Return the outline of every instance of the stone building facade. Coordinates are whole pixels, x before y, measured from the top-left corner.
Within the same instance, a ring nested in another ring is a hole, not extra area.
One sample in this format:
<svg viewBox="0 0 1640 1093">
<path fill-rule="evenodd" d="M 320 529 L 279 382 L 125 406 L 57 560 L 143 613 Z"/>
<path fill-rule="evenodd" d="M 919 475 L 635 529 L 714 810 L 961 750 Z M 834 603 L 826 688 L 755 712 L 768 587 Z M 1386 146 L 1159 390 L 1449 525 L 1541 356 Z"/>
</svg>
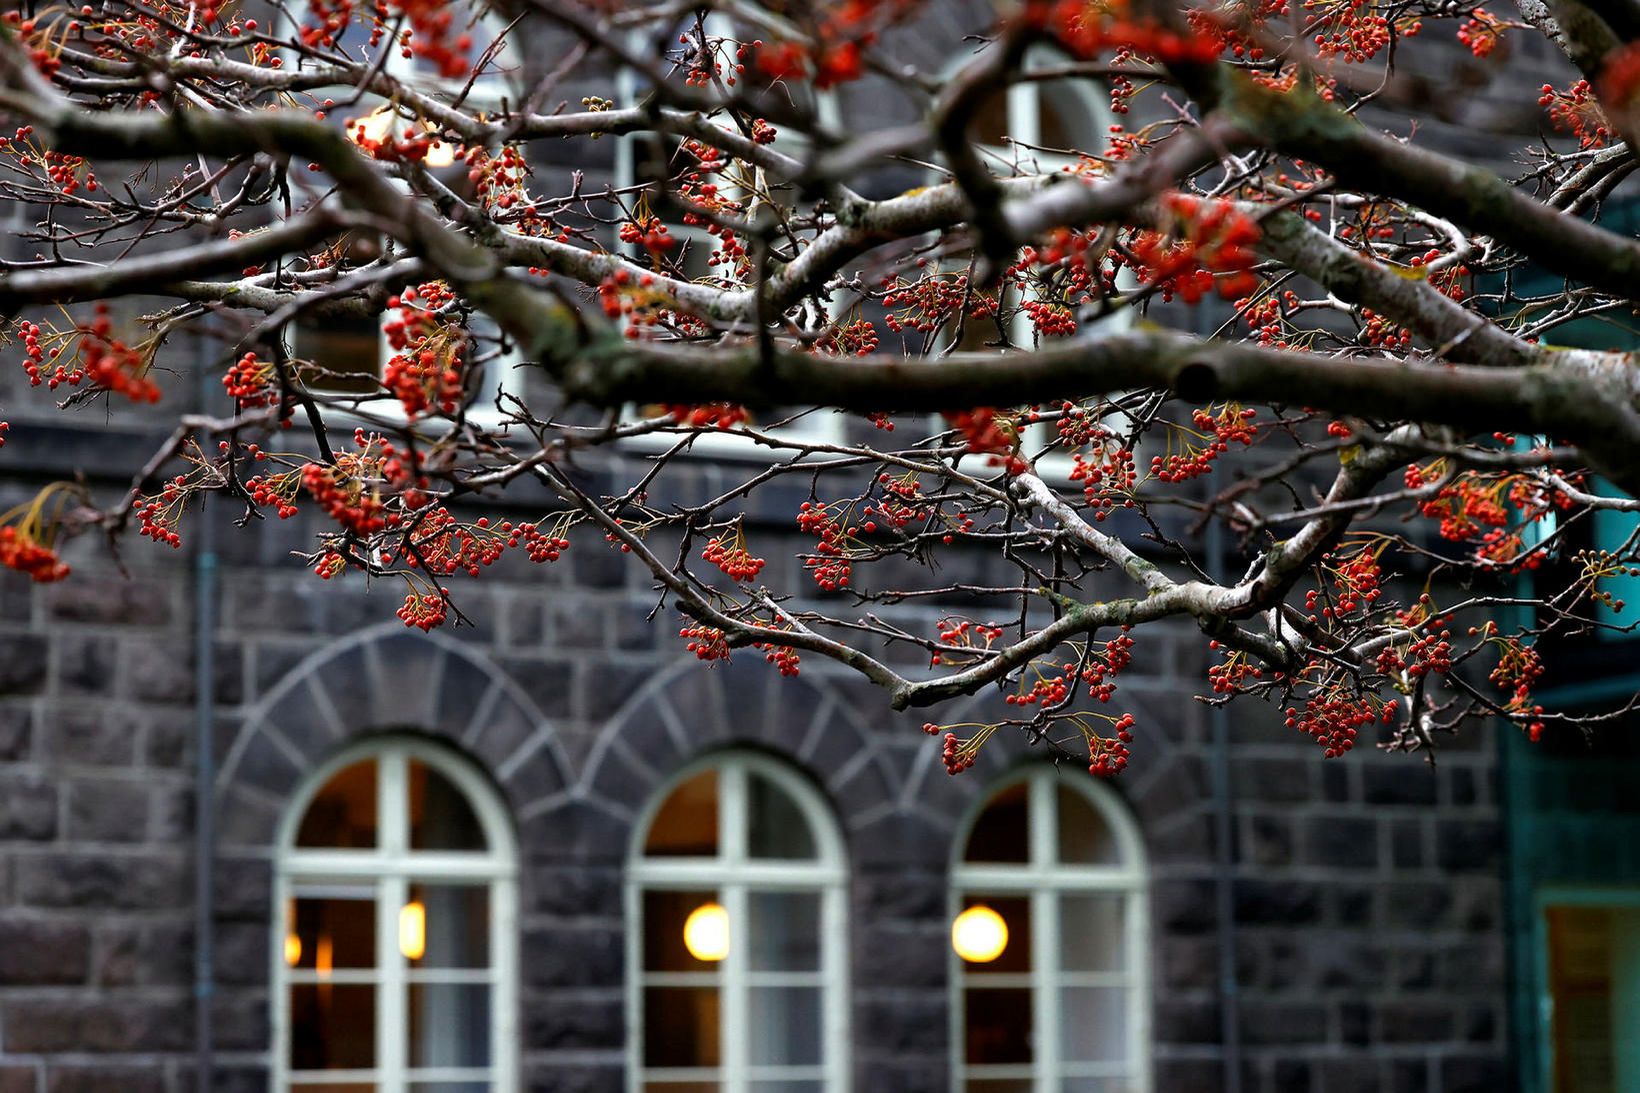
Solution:
<svg viewBox="0 0 1640 1093">
<path fill-rule="evenodd" d="M 701 666 L 651 612 L 653 590 L 601 540 L 579 541 L 553 566 L 490 574 L 464 603 L 477 625 L 423 636 L 392 620 L 389 590 L 321 580 L 283 557 L 307 531 L 296 522 L 250 530 L 218 528 L 215 579 L 198 582 L 194 549 L 132 551 L 125 576 L 82 540 L 73 581 L 47 587 L 0 579 L 0 1089 L 17 1093 L 190 1089 L 194 1058 L 194 726 L 205 704 L 214 748 L 213 1021 L 217 1089 L 265 1089 L 270 1047 L 269 971 L 278 935 L 272 873 L 278 829 L 303 778 L 347 742 L 386 731 L 441 739 L 485 770 L 515 819 L 520 852 L 519 1019 L 523 1089 L 620 1090 L 625 1069 L 623 877 L 639 813 L 684 762 L 717 749 L 746 746 L 776 757 L 819 787 L 846 838 L 852 1087 L 863 1090 L 945 1090 L 950 1066 L 947 878 L 958 828 L 1007 768 L 1032 758 L 1012 739 L 988 746 L 981 766 L 951 779 L 915 715 L 893 715 L 869 685 L 814 669 L 783 679 L 756 654 Z M 1228 712 L 1231 860 L 1220 861 L 1213 715 L 1192 698 L 1205 667 L 1199 635 L 1146 633 L 1121 701 L 1141 723 L 1132 766 L 1114 786 L 1142 833 L 1152 922 L 1142 963 L 1152 994 L 1151 1056 L 1155 1090 L 1225 1089 L 1226 1035 L 1236 1040 L 1246 1090 L 1496 1090 L 1506 1086 L 1506 969 L 1498 789 L 1491 737 L 1478 732 L 1434 767 L 1365 750 L 1328 762 L 1268 710 L 1243 703 Z M 211 597 L 210 688 L 196 687 L 198 596 Z M 787 518 L 776 499 L 753 533 L 778 536 Z M 1234 991 L 1221 982 L 1219 953 L 1233 946 Z M 40 450 L 21 427 L 10 454 Z"/>
<path fill-rule="evenodd" d="M 459 601 L 475 625 L 419 635 L 391 618 L 400 592 L 348 578 L 323 583 L 290 556 L 313 542 L 309 516 L 242 529 L 217 510 L 174 551 L 133 541 L 115 558 L 89 536 L 72 546 L 73 580 L 46 587 L 0 572 L 0 1093 L 176 1093 L 196 1087 L 201 1006 L 209 1008 L 211 1088 L 229 1093 L 269 1088 L 276 1007 L 270 984 L 281 936 L 275 874 L 279 836 L 311 774 L 350 743 L 386 733 L 435 740 L 481 770 L 510 814 L 518 842 L 517 1011 L 519 1088 L 566 1093 L 628 1089 L 629 1038 L 626 876 L 640 818 L 682 767 L 700 756 L 742 748 L 773 757 L 818 789 L 844 837 L 849 1087 L 864 1093 L 950 1089 L 952 1056 L 949 878 L 962 829 L 1004 775 L 1037 759 L 1015 740 L 996 740 L 976 769 L 948 778 L 918 712 L 891 714 L 880 691 L 814 663 L 787 680 L 750 652 L 708 667 L 686 652 L 645 577 L 592 535 L 547 567 L 502 562 Z M 1146 628 L 1118 698 L 1139 720 L 1132 767 L 1111 785 L 1141 836 L 1149 921 L 1137 963 L 1148 986 L 1150 1088 L 1193 1093 L 1494 1093 L 1514 1086 L 1504 832 L 1497 740 L 1471 731 L 1432 765 L 1367 749 L 1327 762 L 1272 709 L 1244 702 L 1217 713 L 1195 700 L 1206 671 L 1204 640 L 1191 629 Z M 113 495 L 163 438 L 161 417 L 54 416 L 4 368 L 0 396 L 15 427 L 0 457 L 0 510 L 76 472 Z M 767 546 L 773 585 L 802 546 L 790 521 L 802 496 L 778 485 L 753 495 L 747 531 Z M 731 480 L 732 464 L 696 458 L 678 494 L 714 495 Z M 599 185 L 617 166 L 612 140 L 561 151 Z M 862 84 L 842 104 L 891 123 L 890 100 Z M 923 30 L 903 47 L 932 58 L 950 53 L 952 32 Z M 207 875 L 197 870 L 196 839 L 206 810 L 215 828 Z M 989 695 L 935 711 L 948 723 L 995 700 Z M 204 798 L 194 792 L 204 739 L 214 773 Z M 207 983 L 196 959 L 203 924 L 211 938 Z M 904 616 L 928 629 L 950 605 Z M 630 481 L 638 454 L 602 469 Z M 526 511 L 531 499 L 513 496 L 486 512 Z M 978 554 L 960 561 L 982 580 L 990 563 Z"/>
</svg>

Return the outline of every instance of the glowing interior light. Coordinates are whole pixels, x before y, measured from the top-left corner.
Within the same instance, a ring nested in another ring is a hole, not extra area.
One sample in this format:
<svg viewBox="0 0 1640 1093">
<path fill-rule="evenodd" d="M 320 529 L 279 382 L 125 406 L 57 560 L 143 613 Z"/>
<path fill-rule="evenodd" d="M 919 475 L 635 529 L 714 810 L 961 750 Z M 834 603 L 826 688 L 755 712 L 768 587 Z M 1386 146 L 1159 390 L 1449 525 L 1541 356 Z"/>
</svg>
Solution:
<svg viewBox="0 0 1640 1093">
<path fill-rule="evenodd" d="M 952 923 L 952 946 L 962 959 L 971 963 L 988 963 L 998 958 L 1006 948 L 1009 937 L 1007 924 L 999 913 L 986 905 L 976 905 L 961 912 Z"/>
<path fill-rule="evenodd" d="M 284 956 L 288 966 L 295 967 L 300 961 L 303 949 L 300 937 L 293 931 L 286 936 L 284 943 Z"/>
<path fill-rule="evenodd" d="M 399 918 L 399 945 L 402 953 L 408 960 L 420 960 L 426 953 L 426 912 L 424 904 L 419 901 L 413 901 L 406 904 L 401 910 Z"/>
<path fill-rule="evenodd" d="M 730 927 L 728 912 L 718 903 L 706 903 L 693 910 L 685 921 L 683 933 L 685 945 L 688 951 L 695 959 L 706 962 L 722 961 L 728 954 L 730 945 Z"/>
<path fill-rule="evenodd" d="M 457 159 L 457 149 L 455 145 L 446 141 L 435 140 L 431 145 L 423 161 L 428 168 L 441 168 L 451 166 Z"/>
<path fill-rule="evenodd" d="M 388 138 L 398 124 L 397 114 L 391 106 L 383 106 L 360 120 L 349 120 L 346 127 L 349 138 L 360 144 L 366 143 L 379 144 Z"/>
</svg>

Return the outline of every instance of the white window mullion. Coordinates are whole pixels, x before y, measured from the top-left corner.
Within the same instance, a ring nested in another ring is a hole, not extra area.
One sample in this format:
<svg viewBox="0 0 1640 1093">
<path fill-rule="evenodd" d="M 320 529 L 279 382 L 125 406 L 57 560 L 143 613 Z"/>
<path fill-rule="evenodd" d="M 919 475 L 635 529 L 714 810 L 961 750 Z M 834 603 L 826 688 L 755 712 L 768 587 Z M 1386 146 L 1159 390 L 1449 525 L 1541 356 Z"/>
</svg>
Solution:
<svg viewBox="0 0 1640 1093">
<path fill-rule="evenodd" d="M 389 876 L 381 880 L 377 912 L 378 931 L 377 951 L 380 979 L 377 990 L 377 1065 L 381 1076 L 380 1093 L 406 1093 L 405 1077 L 408 1024 L 406 1016 L 406 989 L 403 958 L 399 948 L 399 912 L 407 900 L 407 885 L 403 877 Z"/>
</svg>

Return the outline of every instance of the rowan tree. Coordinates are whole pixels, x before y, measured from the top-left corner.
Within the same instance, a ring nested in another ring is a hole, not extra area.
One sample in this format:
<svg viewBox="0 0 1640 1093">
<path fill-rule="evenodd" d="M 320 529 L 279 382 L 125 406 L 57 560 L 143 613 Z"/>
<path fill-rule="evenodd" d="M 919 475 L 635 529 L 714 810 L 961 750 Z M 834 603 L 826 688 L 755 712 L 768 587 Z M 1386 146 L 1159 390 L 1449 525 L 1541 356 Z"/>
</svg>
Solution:
<svg viewBox="0 0 1640 1093">
<path fill-rule="evenodd" d="M 330 519 L 305 559 L 318 580 L 386 583 L 408 627 L 460 626 L 463 585 L 510 551 L 549 566 L 566 551 L 615 550 L 654 580 L 656 619 L 703 661 L 762 655 L 783 675 L 825 659 L 868 678 L 898 710 L 1000 687 L 1012 715 L 982 726 L 929 725 L 955 774 L 999 727 L 1113 775 L 1141 726 L 1122 710 L 1121 675 L 1153 624 L 1190 621 L 1213 652 L 1202 700 L 1267 699 L 1334 758 L 1363 741 L 1426 750 L 1468 718 L 1496 718 L 1536 737 L 1547 722 L 1596 723 L 1539 706 L 1540 642 L 1559 634 L 1624 629 L 1612 582 L 1636 573 L 1638 535 L 1609 550 L 1574 550 L 1572 531 L 1600 512 L 1640 511 L 1640 373 L 1629 354 L 1555 345 L 1556 330 L 1591 316 L 1620 325 L 1636 313 L 1640 241 L 1601 225 L 1600 214 L 1634 168 L 1640 125 L 1640 20 L 1619 3 L 1522 0 L 1518 14 L 1435 0 L 1150 4 L 1129 0 L 1001 2 L 947 71 L 909 64 L 903 43 L 942 6 L 908 0 L 654 2 L 337 0 L 279 3 L 99 0 L 12 10 L 0 28 L 0 197 L 29 209 L 31 257 L 0 270 L 11 366 L 69 413 L 182 404 L 202 368 L 211 387 L 112 505 L 67 482 L 3 519 L 0 561 L 41 581 L 73 579 L 56 546 L 86 531 L 179 547 L 204 496 L 240 510 L 246 534 L 311 506 Z M 1481 166 L 1419 143 L 1419 121 L 1448 91 L 1401 77 L 1412 37 L 1481 65 L 1505 65 L 1510 43 L 1547 37 L 1583 74 L 1568 86 L 1513 87 L 1542 131 Z M 981 131 L 1003 89 L 1052 80 L 1094 89 L 1121 123 L 1070 148 Z M 291 334 L 305 321 L 379 321 L 390 358 L 362 381 Z M 742 519 L 746 496 L 793 483 L 805 497 L 789 518 L 812 545 L 766 580 L 767 547 Z M 763 451 L 718 496 L 679 500 L 670 478 L 720 438 Z M 554 149 L 622 141 L 638 168 L 621 184 L 589 185 Z M 916 106 L 905 125 L 838 116 L 827 103 L 863 81 Z M 1010 580 L 982 585 L 948 578 L 945 560 L 979 552 L 1005 560 Z M 894 605 L 964 603 L 930 632 L 896 625 Z M 527 482 L 551 499 L 528 517 L 484 513 Z M 641 473 L 614 482 L 587 469 L 642 441 Z M 1222 573 L 1205 544 L 1227 542 L 1245 567 Z M 563 90 L 591 75 L 607 90 L 572 101 Z M 924 183 L 885 191 L 911 165 Z"/>
</svg>

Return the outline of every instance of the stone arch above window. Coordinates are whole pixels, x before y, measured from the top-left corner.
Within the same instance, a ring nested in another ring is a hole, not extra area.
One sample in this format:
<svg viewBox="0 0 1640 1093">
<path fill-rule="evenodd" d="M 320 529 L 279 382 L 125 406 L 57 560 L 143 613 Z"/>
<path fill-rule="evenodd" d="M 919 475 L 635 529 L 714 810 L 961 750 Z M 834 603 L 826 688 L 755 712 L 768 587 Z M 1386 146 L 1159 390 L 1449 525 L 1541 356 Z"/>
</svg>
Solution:
<svg viewBox="0 0 1640 1093">
<path fill-rule="evenodd" d="M 302 661 L 249 709 L 226 751 L 217 780 L 221 838 L 225 845 L 272 845 L 280 818 L 299 783 L 340 748 L 359 738 L 389 732 L 407 732 L 439 738 L 473 756 L 497 783 L 514 814 L 545 811 L 564 796 L 568 778 L 554 727 L 511 677 L 477 648 L 442 635 L 411 634 L 396 624 L 384 624 L 328 645 Z"/>
</svg>

